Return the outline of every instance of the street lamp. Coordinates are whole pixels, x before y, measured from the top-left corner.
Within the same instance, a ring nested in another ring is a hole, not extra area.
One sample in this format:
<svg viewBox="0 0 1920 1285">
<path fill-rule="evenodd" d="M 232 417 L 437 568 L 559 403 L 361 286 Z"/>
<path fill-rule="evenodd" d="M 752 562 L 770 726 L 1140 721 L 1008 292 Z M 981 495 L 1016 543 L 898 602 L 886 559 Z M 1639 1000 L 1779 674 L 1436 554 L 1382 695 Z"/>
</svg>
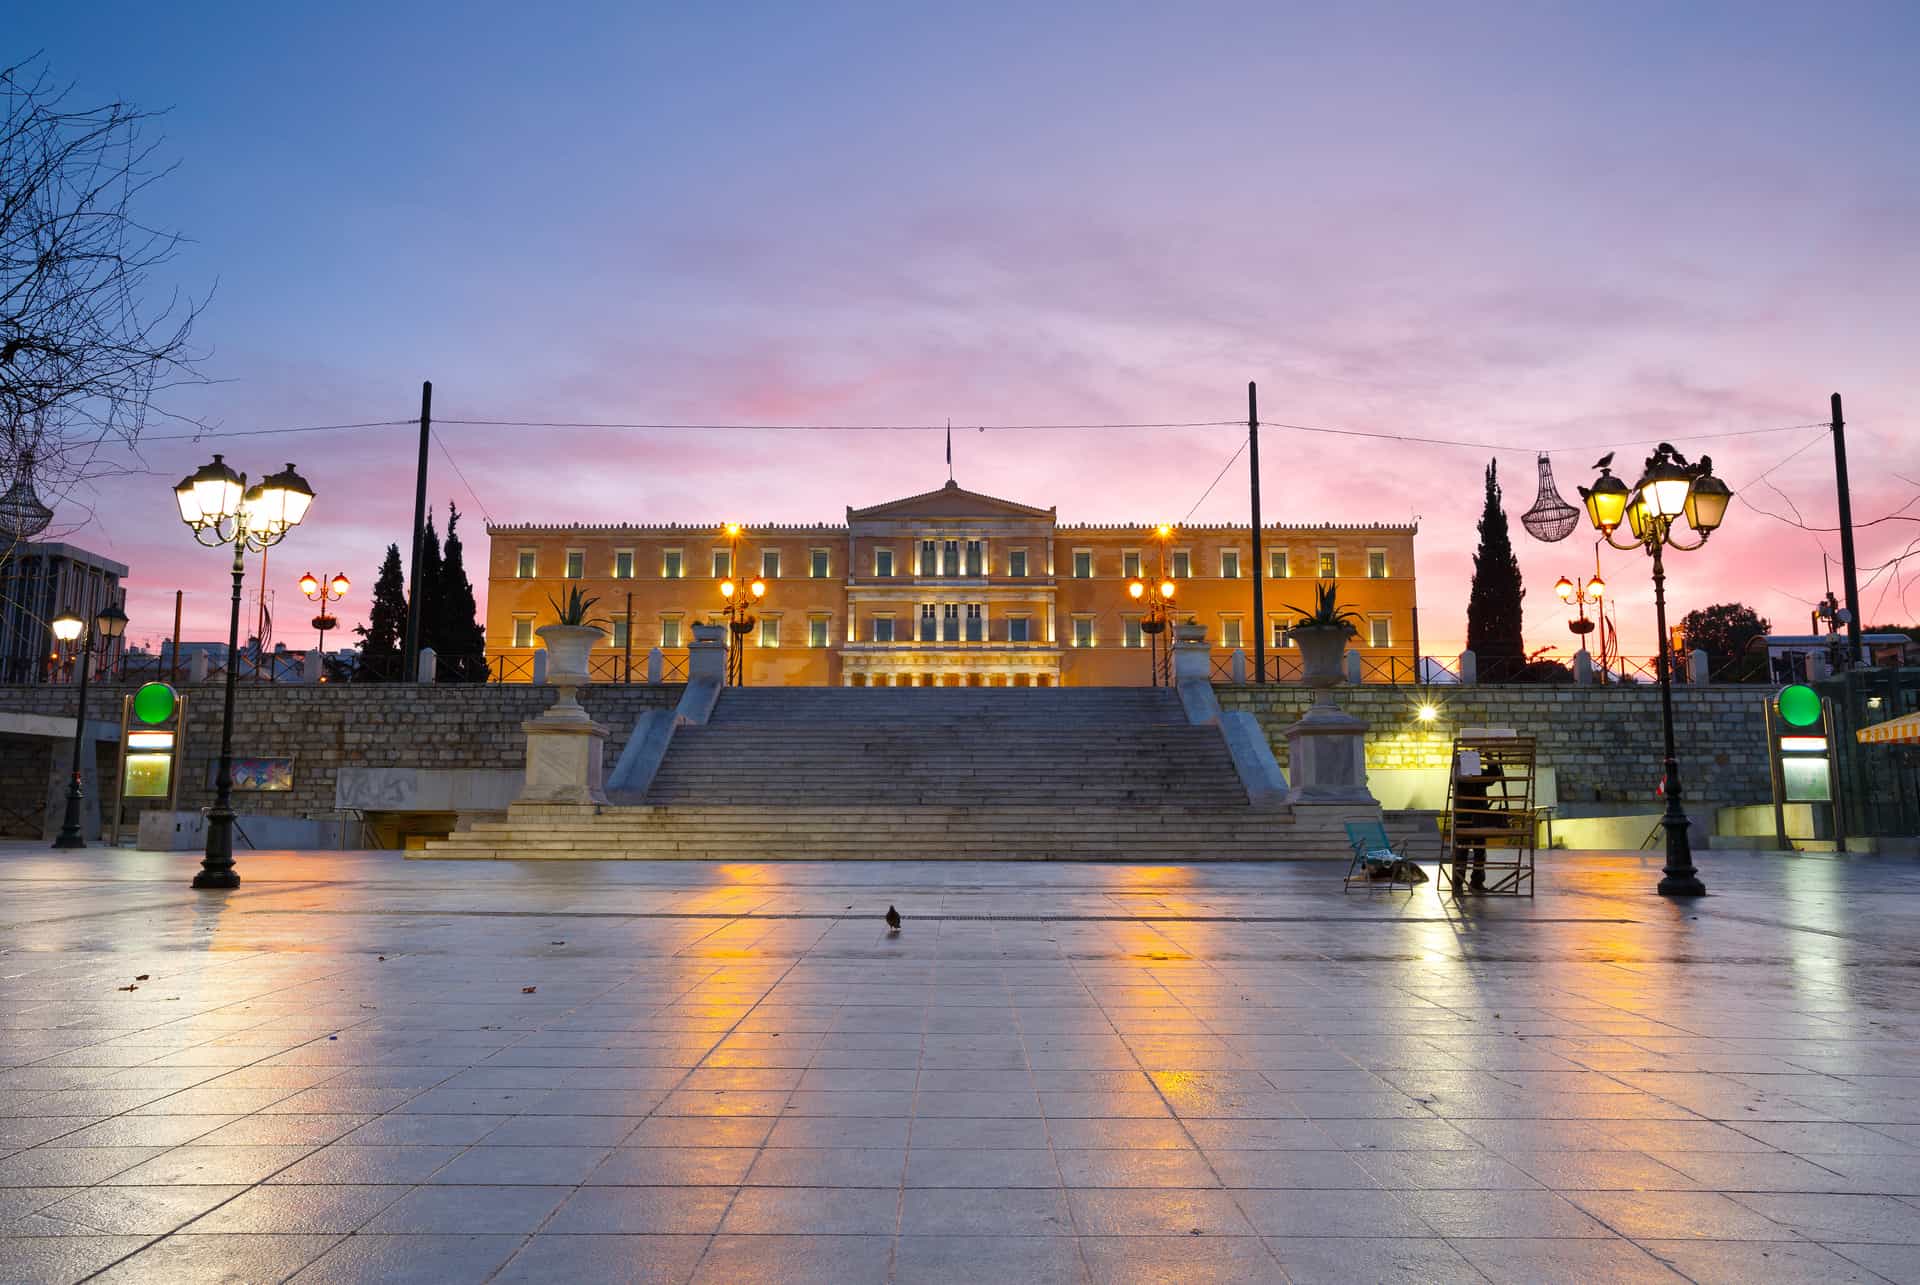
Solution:
<svg viewBox="0 0 1920 1285">
<path fill-rule="evenodd" d="M 233 546 L 231 611 L 222 728 L 215 803 L 208 816 L 206 848 L 201 867 L 191 883 L 196 889 L 233 889 L 241 883 L 234 866 L 232 843 L 234 818 L 231 802 L 232 727 L 236 685 L 240 613 L 245 553 L 270 548 L 303 520 L 315 494 L 290 464 L 249 487 L 245 475 L 233 471 L 219 455 L 174 487 L 179 513 L 199 544 L 209 547 Z"/>
<path fill-rule="evenodd" d="M 1152 651 L 1150 665 L 1152 685 L 1163 685 L 1162 665 L 1159 644 L 1160 635 L 1167 630 L 1176 586 L 1172 579 L 1163 579 L 1158 584 L 1150 586 L 1143 580 L 1136 579 L 1129 583 L 1128 590 L 1130 597 L 1145 607 L 1145 614 L 1140 623 L 1140 629 L 1148 638 Z M 1166 653 L 1167 661 L 1170 666 L 1171 650 L 1170 644 Z M 1171 685 L 1170 675 L 1164 679 L 1165 685 Z"/>
<path fill-rule="evenodd" d="M 76 715 L 71 777 L 67 792 L 63 824 L 52 845 L 56 849 L 76 849 L 87 847 L 81 828 L 81 805 L 83 797 L 83 758 L 88 680 L 96 645 L 103 639 L 109 644 L 123 635 L 128 618 L 118 606 L 110 602 L 96 616 L 90 629 L 82 617 L 65 612 L 50 623 L 56 638 L 71 648 L 78 641 L 80 676 Z"/>
<path fill-rule="evenodd" d="M 1585 635 L 1595 630 L 1595 622 L 1587 618 L 1586 607 L 1590 604 L 1597 605 L 1601 602 L 1605 589 L 1604 581 L 1596 574 L 1582 583 L 1563 576 L 1556 582 L 1555 589 L 1557 596 L 1565 603 L 1577 606 L 1579 612 L 1578 619 L 1568 621 L 1569 630 L 1584 639 Z"/>
<path fill-rule="evenodd" d="M 1701 547 L 1722 522 L 1733 492 L 1712 471 L 1708 456 L 1693 465 L 1664 441 L 1647 460 L 1640 480 L 1631 488 L 1610 472 L 1611 453 L 1598 463 L 1601 474 L 1592 487 L 1580 490 L 1591 523 L 1612 546 L 1622 549 L 1642 548 L 1651 558 L 1659 646 L 1658 671 L 1661 694 L 1664 745 L 1666 865 L 1657 891 L 1669 896 L 1699 896 L 1706 891 L 1693 863 L 1676 754 L 1671 691 L 1672 645 L 1666 622 L 1663 549 L 1691 550 Z M 1676 524 L 1682 517 L 1699 538 L 1691 543 L 1678 541 Z M 1632 539 L 1622 544 L 1613 534 L 1625 522 Z"/>
<path fill-rule="evenodd" d="M 319 636 L 316 648 L 320 656 L 320 678 L 324 682 L 326 661 L 324 650 L 324 634 L 329 629 L 337 626 L 337 619 L 327 611 L 327 603 L 342 599 L 350 587 L 350 581 L 344 573 L 336 573 L 324 582 L 309 572 L 302 576 L 297 585 L 307 598 L 320 604 L 319 614 L 311 621 Z"/>
</svg>

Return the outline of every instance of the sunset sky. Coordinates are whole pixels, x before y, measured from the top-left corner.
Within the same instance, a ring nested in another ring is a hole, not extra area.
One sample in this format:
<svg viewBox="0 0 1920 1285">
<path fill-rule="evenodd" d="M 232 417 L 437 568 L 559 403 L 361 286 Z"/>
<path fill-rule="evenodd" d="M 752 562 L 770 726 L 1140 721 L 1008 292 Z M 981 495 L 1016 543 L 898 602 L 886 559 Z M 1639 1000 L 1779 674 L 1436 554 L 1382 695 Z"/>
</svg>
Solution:
<svg viewBox="0 0 1920 1285">
<path fill-rule="evenodd" d="M 1520 534 L 1540 450 L 1550 451 L 1567 499 L 1609 444 L 1665 437 L 1712 460 L 1741 498 L 1707 550 L 1671 559 L 1674 612 L 1736 598 L 1800 629 L 1837 541 L 1764 517 L 1746 502 L 1834 525 L 1833 452 L 1815 427 L 1705 440 L 1708 435 L 1819 424 L 1832 391 L 1846 395 L 1857 522 L 1884 516 L 1920 492 L 1920 87 L 1920 5 L 954 5 L 387 4 L 14 5 L 6 18 L 8 51 L 39 51 L 79 97 L 170 107 L 163 155 L 179 162 L 142 211 L 193 239 L 161 285 L 211 295 L 199 331 L 214 385 L 180 391 L 167 405 L 214 426 L 205 441 L 146 441 L 126 473 L 59 500 L 64 537 L 130 564 L 130 639 L 157 643 L 184 588 L 189 637 L 225 637 L 226 562 L 179 525 L 168 488 L 217 449 L 254 474 L 294 461 L 320 494 L 309 519 L 271 558 L 283 641 L 309 644 L 297 575 L 345 570 L 356 582 L 340 616 L 360 621 L 384 545 L 409 538 L 415 437 L 408 427 L 216 440 L 221 432 L 412 417 L 421 379 L 433 379 L 438 420 L 955 425 L 956 476 L 963 486 L 1059 510 L 1062 520 L 1180 520 L 1239 444 L 1236 429 L 973 432 L 974 425 L 1235 420 L 1255 379 L 1265 421 L 1483 443 L 1469 448 L 1270 430 L 1261 435 L 1268 520 L 1405 521 L 1418 514 L 1422 644 L 1434 654 L 1459 650 L 1484 464 L 1497 455 L 1527 581 L 1527 646 L 1570 643 L 1553 580 L 1593 568 L 1590 534 L 1548 547 Z M 485 521 L 820 521 L 946 480 L 938 432 L 676 432 L 447 426 L 432 460 L 431 498 L 458 502 L 477 571 Z M 1646 559 L 1605 553 L 1628 651 L 1654 647 Z M 1871 624 L 1920 618 L 1899 568 L 1861 577 Z M 1920 523 L 1896 519 L 1860 530 L 1862 567 L 1886 563 L 1920 535 Z M 1194 521 L 1246 519 L 1244 458 L 1193 513 Z M 1649 446 L 1618 447 L 1630 478 Z"/>
</svg>

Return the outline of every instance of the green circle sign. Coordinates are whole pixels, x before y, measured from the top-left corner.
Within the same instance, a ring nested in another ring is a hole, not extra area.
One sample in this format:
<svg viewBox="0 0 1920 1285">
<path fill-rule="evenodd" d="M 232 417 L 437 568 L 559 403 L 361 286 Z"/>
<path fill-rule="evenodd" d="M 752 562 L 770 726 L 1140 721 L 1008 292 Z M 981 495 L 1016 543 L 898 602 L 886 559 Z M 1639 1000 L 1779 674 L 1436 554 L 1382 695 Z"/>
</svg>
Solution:
<svg viewBox="0 0 1920 1285">
<path fill-rule="evenodd" d="M 133 714 L 141 722 L 149 725 L 166 722 L 173 717 L 177 706 L 177 695 L 172 687 L 163 682 L 153 682 L 142 685 L 136 692 L 133 702 Z"/>
<path fill-rule="evenodd" d="M 1810 727 L 1820 722 L 1822 714 L 1820 697 L 1812 688 L 1803 684 L 1793 684 L 1782 688 L 1777 697 L 1777 708 L 1782 720 L 1795 727 Z"/>
</svg>

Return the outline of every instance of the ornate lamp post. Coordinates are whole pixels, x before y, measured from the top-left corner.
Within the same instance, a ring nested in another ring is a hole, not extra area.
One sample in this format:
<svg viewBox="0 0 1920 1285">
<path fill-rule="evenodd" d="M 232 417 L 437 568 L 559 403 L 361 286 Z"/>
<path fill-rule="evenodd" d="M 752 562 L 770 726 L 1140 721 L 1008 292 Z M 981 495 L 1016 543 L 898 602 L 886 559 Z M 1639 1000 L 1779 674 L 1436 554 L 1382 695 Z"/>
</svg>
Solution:
<svg viewBox="0 0 1920 1285">
<path fill-rule="evenodd" d="M 270 548 L 303 520 L 315 493 L 290 465 L 249 488 L 245 475 L 234 472 L 217 453 L 211 461 L 174 487 L 179 513 L 199 544 L 209 547 L 233 546 L 231 611 L 220 750 L 215 804 L 208 816 L 207 841 L 202 866 L 191 883 L 197 889 L 235 889 L 240 883 L 231 852 L 234 817 L 231 802 L 232 728 L 238 663 L 239 627 L 245 553 Z"/>
<path fill-rule="evenodd" d="M 1171 685 L 1171 674 L 1163 675 L 1159 638 L 1168 628 L 1176 585 L 1171 579 L 1163 579 L 1156 585 L 1149 586 L 1146 582 L 1137 579 L 1129 583 L 1128 592 L 1133 601 L 1144 604 L 1145 612 L 1140 625 L 1142 633 L 1147 635 L 1152 652 L 1150 664 L 1152 685 Z M 1169 667 L 1171 659 L 1171 646 L 1164 653 Z"/>
<path fill-rule="evenodd" d="M 1610 473 L 1611 453 L 1598 463 L 1601 474 L 1592 487 L 1580 490 L 1591 524 L 1617 549 L 1643 548 L 1651 558 L 1660 651 L 1658 661 L 1664 738 L 1666 865 L 1657 891 L 1669 896 L 1699 896 L 1706 891 L 1693 863 L 1676 754 L 1671 694 L 1672 646 L 1666 622 L 1663 549 L 1691 550 L 1701 547 L 1722 522 L 1733 492 L 1713 474 L 1708 456 L 1692 465 L 1668 443 L 1660 443 L 1645 463 L 1642 476 L 1632 488 Z M 1689 544 L 1678 540 L 1676 524 L 1682 516 L 1699 538 Z M 1623 544 L 1613 535 L 1624 521 L 1632 538 Z"/>
<path fill-rule="evenodd" d="M 755 579 L 743 587 L 729 576 L 720 586 L 723 603 L 722 613 L 728 625 L 730 644 L 727 657 L 726 684 L 732 686 L 744 685 L 744 663 L 745 641 L 757 623 L 753 608 L 768 590 L 763 580 Z M 728 524 L 724 529 L 730 540 L 729 571 L 739 573 L 739 542 L 742 529 L 739 524 Z"/>
<path fill-rule="evenodd" d="M 1597 574 L 1582 583 L 1562 576 L 1555 585 L 1556 594 L 1564 602 L 1578 607 L 1578 618 L 1567 622 L 1570 631 L 1581 637 L 1584 646 L 1585 635 L 1595 630 L 1595 622 L 1587 618 L 1586 607 L 1590 604 L 1597 606 L 1601 602 L 1605 589 L 1604 580 Z"/>
<path fill-rule="evenodd" d="M 321 658 L 321 681 L 325 680 L 324 636 L 326 631 L 337 626 L 337 619 L 327 611 L 327 604 L 342 599 L 350 587 L 350 581 L 344 573 L 336 573 L 323 583 L 310 572 L 303 575 L 298 583 L 303 595 L 320 605 L 319 613 L 311 622 L 318 632 L 317 650 Z"/>
<path fill-rule="evenodd" d="M 73 650 L 76 641 L 80 670 L 71 777 L 68 788 L 62 827 L 52 844 L 55 849 L 76 849 L 87 847 L 81 828 L 81 805 L 83 798 L 83 758 L 88 680 L 97 644 L 104 640 L 109 644 L 124 633 L 128 618 L 117 605 L 110 603 L 96 615 L 91 627 L 77 615 L 65 612 L 50 623 L 56 638 Z"/>
</svg>

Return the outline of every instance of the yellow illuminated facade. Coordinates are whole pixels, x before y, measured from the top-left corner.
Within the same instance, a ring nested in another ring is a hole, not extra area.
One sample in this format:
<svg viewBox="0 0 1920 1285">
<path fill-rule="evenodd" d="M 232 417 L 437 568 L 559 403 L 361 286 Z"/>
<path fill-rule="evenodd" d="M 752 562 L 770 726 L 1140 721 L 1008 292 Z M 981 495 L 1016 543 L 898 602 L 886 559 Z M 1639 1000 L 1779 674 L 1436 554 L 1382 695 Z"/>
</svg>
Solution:
<svg viewBox="0 0 1920 1285">
<path fill-rule="evenodd" d="M 1284 677 L 1295 655 L 1282 639 L 1319 580 L 1336 582 L 1340 601 L 1361 619 L 1354 644 L 1368 681 L 1411 676 L 1415 636 L 1414 525 L 1264 525 L 1265 621 L 1254 618 L 1251 531 L 1246 525 L 1060 524 L 1054 511 L 970 492 L 950 482 L 938 490 L 847 512 L 844 525 L 491 525 L 486 641 L 497 673 L 510 681 L 528 676 L 538 628 L 554 619 L 550 600 L 575 587 L 600 600 L 594 610 L 610 627 L 602 657 L 633 656 L 637 682 L 649 649 L 661 648 L 668 676 L 681 675 L 693 624 L 721 621 L 723 584 L 765 584 L 744 643 L 745 682 L 754 685 L 1145 685 L 1152 681 L 1147 605 L 1128 590 L 1134 582 L 1173 585 L 1172 621 L 1203 624 L 1223 678 L 1237 649 L 1253 657 L 1255 630 L 1264 630 L 1271 666 Z M 597 677 L 618 676 L 618 662 L 596 666 Z"/>
</svg>

